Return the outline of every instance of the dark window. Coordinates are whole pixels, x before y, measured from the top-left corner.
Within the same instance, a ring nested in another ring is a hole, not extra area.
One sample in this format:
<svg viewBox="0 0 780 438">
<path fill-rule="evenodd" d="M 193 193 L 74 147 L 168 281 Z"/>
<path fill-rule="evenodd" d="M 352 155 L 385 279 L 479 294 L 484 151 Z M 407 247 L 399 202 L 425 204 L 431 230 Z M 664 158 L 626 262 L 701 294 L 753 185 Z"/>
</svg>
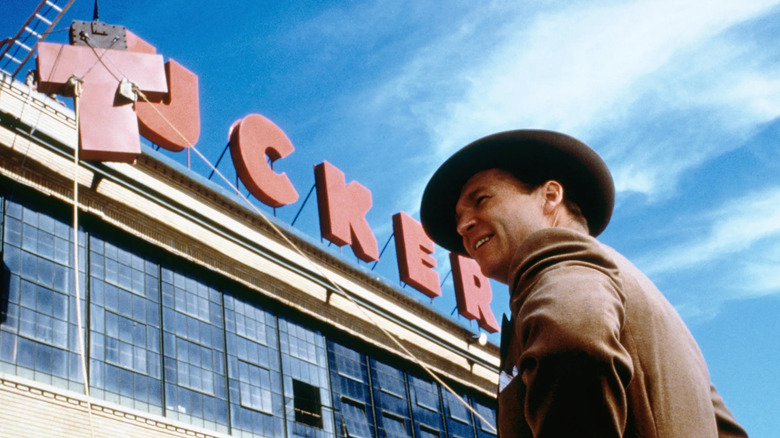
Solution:
<svg viewBox="0 0 780 438">
<path fill-rule="evenodd" d="M 322 406 L 318 387 L 306 383 L 298 380 L 293 379 L 294 406 L 295 414 L 295 421 L 301 423 L 314 427 L 323 428 L 322 413 Z"/>
<path fill-rule="evenodd" d="M 413 435 L 408 392 L 406 388 L 406 375 L 400 368 L 372 359 L 371 364 L 372 380 L 374 387 L 374 395 L 377 423 L 377 427 L 380 436 L 393 437 L 408 437 Z"/>
<path fill-rule="evenodd" d="M 471 413 L 463 402 L 469 403 L 469 399 L 466 394 L 460 393 L 460 399 L 448 391 L 442 390 L 443 401 L 445 406 L 447 430 L 450 436 L 454 438 L 473 437 L 475 432 Z"/>
<path fill-rule="evenodd" d="M 383 423 L 385 432 L 385 436 L 389 438 L 404 438 L 409 436 L 407 428 L 405 419 L 386 412 L 383 415 Z"/>
<path fill-rule="evenodd" d="M 368 421 L 365 408 L 362 403 L 361 403 L 342 397 L 342 411 L 344 428 L 346 428 L 344 435 L 348 437 L 363 438 L 368 438 L 372 436 L 371 428 Z"/>
<path fill-rule="evenodd" d="M 495 413 L 495 409 L 474 401 L 473 404 L 474 409 L 485 419 L 488 424 L 477 418 L 477 425 L 478 423 L 477 431 L 479 437 L 491 437 L 496 436 L 495 429 L 496 422 Z"/>
<path fill-rule="evenodd" d="M 337 423 L 336 430 L 341 432 L 341 436 L 368 438 L 374 436 L 374 406 L 372 402 L 368 377 L 367 358 L 357 351 L 334 342 L 329 342 L 328 345 L 332 387 L 333 391 L 334 407 L 339 413 L 336 417 Z"/>
<path fill-rule="evenodd" d="M 418 438 L 441 438 L 441 431 L 437 430 L 437 429 L 421 425 L 418 434 Z"/>
</svg>

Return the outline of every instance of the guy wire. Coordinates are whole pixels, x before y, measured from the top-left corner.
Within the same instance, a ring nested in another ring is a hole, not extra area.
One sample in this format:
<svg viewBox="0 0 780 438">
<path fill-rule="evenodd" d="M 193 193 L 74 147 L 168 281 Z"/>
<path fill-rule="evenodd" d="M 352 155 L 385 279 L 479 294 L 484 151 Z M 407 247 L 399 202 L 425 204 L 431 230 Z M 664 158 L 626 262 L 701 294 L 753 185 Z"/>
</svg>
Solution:
<svg viewBox="0 0 780 438">
<path fill-rule="evenodd" d="M 92 407 L 89 390 L 89 384 L 87 372 L 84 340 L 83 333 L 83 325 L 81 309 L 81 299 L 79 277 L 79 241 L 78 237 L 79 233 L 78 225 L 79 195 L 79 149 L 78 138 L 80 125 L 79 122 L 79 101 L 82 90 L 82 80 L 74 75 L 69 79 L 68 83 L 72 83 L 74 90 L 74 100 L 76 123 L 77 142 L 74 149 L 74 176 L 73 199 L 73 243 L 74 281 L 77 324 L 77 337 L 79 346 L 81 370 L 84 386 L 90 430 L 90 436 L 94 438 L 94 427 L 92 415 Z"/>
</svg>

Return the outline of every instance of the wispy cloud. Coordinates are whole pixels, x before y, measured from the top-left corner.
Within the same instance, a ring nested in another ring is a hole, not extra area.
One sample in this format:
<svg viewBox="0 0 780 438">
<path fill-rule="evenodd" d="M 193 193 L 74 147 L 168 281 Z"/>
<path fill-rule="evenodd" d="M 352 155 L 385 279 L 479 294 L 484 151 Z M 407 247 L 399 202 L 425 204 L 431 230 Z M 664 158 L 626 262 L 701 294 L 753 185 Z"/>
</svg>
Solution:
<svg viewBox="0 0 780 438">
<path fill-rule="evenodd" d="M 774 263 L 777 270 L 780 254 L 780 187 L 775 187 L 747 195 L 742 198 L 727 202 L 719 208 L 711 212 L 705 212 L 701 217 L 689 218 L 690 222 L 710 224 L 704 236 L 696 236 L 663 249 L 663 256 L 651 254 L 644 257 L 644 262 L 639 262 L 649 275 L 669 275 L 695 267 L 705 265 L 714 260 L 732 260 L 727 265 L 732 269 L 737 268 L 747 273 L 767 272 L 769 265 Z M 766 282 L 761 285 L 757 285 L 760 290 L 771 288 L 774 282 Z M 745 277 L 758 278 L 751 275 Z"/>
<path fill-rule="evenodd" d="M 603 119 L 618 115 L 640 95 L 655 85 L 648 77 L 662 70 L 666 63 L 680 54 L 694 51 L 706 46 L 707 41 L 735 24 L 751 18 L 764 11 L 775 2 L 735 2 L 731 1 L 681 2 L 671 1 L 643 1 L 615 4 L 580 4 L 554 12 L 541 12 L 529 25 L 522 9 L 510 11 L 517 18 L 501 29 L 506 39 L 468 73 L 470 86 L 462 101 L 450 103 L 450 112 L 444 120 L 431 120 L 439 136 L 439 146 L 445 154 L 462 142 L 462 137 L 515 126 L 519 123 L 582 132 L 602 124 Z"/>
<path fill-rule="evenodd" d="M 604 140 L 594 146 L 606 158 L 615 173 L 618 190 L 630 190 L 656 197 L 672 190 L 680 173 L 734 147 L 758 124 L 780 115 L 780 77 L 775 70 L 763 71 L 749 60 L 744 41 L 731 34 L 724 40 L 727 30 L 770 11 L 777 1 L 734 2 L 730 0 L 689 2 L 645 0 L 626 3 L 577 3 L 554 10 L 530 10 L 526 4 L 494 3 L 494 7 L 463 15 L 463 21 L 433 43 L 419 49 L 398 75 L 372 91 L 372 106 L 387 117 L 399 117 L 419 123 L 428 133 L 432 147 L 421 152 L 430 163 L 430 171 L 457 148 L 483 134 L 520 127 L 540 127 L 565 131 L 582 138 Z M 708 126 L 687 126 L 679 122 L 694 112 Z M 642 124 L 643 117 L 664 125 L 660 127 L 651 123 Z M 709 136 L 696 131 L 710 129 Z M 676 127 L 666 121 L 677 121 Z"/>
</svg>

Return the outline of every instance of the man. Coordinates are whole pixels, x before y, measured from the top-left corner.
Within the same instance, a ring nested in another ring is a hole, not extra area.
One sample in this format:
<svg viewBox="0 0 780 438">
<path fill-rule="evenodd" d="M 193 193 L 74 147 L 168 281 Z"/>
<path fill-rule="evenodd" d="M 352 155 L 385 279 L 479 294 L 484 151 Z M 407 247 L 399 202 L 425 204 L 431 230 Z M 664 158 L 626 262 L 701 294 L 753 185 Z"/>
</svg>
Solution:
<svg viewBox="0 0 780 438">
<path fill-rule="evenodd" d="M 623 256 L 595 239 L 607 226 L 614 206 L 614 186 L 608 167 L 594 151 L 574 138 L 550 131 L 520 130 L 500 133 L 477 140 L 451 156 L 431 178 L 422 197 L 421 220 L 428 235 L 442 247 L 474 258 L 486 276 L 509 285 L 512 321 L 505 321 L 501 345 L 501 372 L 498 396 L 498 430 L 501 437 L 747 437 L 711 384 L 707 368 L 697 344 L 672 306 L 646 277 Z"/>
</svg>

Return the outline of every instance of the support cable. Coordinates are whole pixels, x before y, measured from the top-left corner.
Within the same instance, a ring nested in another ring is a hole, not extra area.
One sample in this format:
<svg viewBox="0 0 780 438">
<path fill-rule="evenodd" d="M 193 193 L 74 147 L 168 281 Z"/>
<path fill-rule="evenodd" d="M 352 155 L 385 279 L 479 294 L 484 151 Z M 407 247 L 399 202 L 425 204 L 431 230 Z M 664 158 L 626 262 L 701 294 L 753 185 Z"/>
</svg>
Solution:
<svg viewBox="0 0 780 438">
<path fill-rule="evenodd" d="M 379 255 L 377 260 L 376 260 L 371 268 L 372 272 L 375 269 L 382 257 L 389 244 L 393 238 L 395 233 L 391 233 L 391 234 L 387 241 L 384 245 Z"/>
<path fill-rule="evenodd" d="M 219 166 L 219 165 L 230 145 L 230 143 L 228 142 L 219 157 L 215 165 L 214 166 L 215 168 Z M 214 173 L 213 169 L 207 179 L 211 179 Z"/>
<path fill-rule="evenodd" d="M 89 389 L 89 381 L 87 372 L 86 361 L 83 319 L 82 315 L 80 285 L 79 279 L 80 275 L 79 268 L 79 224 L 78 220 L 79 200 L 79 146 L 77 142 L 74 148 L 74 176 L 73 199 L 73 251 L 75 300 L 76 304 L 77 328 L 77 334 L 80 357 L 81 371 L 86 399 L 90 430 L 90 436 L 94 438 L 94 429 L 91 400 Z M 76 121 L 76 131 L 78 134 L 79 126 L 79 101 L 82 90 L 82 80 L 74 75 L 68 81 L 68 85 L 73 86 L 74 94 Z"/>
<path fill-rule="evenodd" d="M 291 226 L 295 226 L 294 225 L 301 213 L 309 198 L 313 192 L 316 186 L 316 182 L 315 184 L 313 184 L 303 202 L 296 215 L 291 223 Z"/>
</svg>

